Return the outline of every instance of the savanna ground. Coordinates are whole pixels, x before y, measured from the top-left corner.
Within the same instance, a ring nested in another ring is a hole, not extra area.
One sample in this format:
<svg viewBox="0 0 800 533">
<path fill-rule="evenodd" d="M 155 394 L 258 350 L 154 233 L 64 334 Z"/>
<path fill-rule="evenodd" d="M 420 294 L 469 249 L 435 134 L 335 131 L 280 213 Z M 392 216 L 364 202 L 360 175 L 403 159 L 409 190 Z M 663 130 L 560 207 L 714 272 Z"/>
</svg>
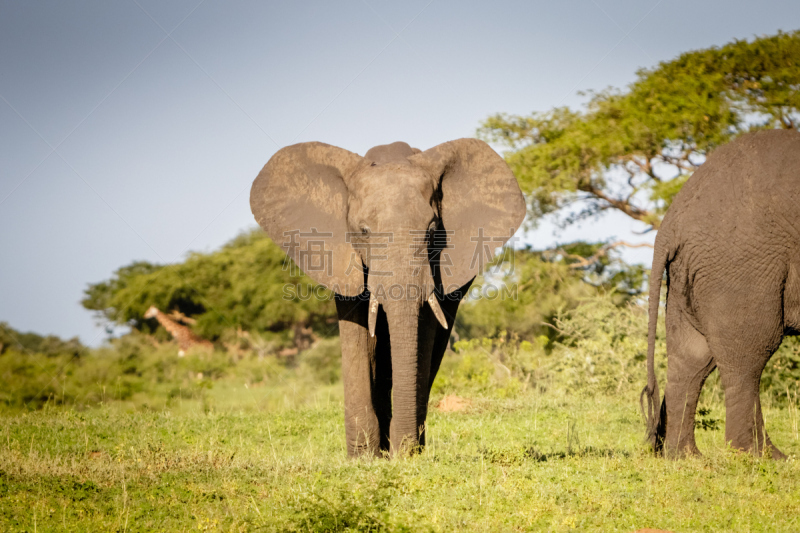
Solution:
<svg viewBox="0 0 800 533">
<path fill-rule="evenodd" d="M 0 531 L 193 530 L 248 531 L 517 531 L 633 531 L 647 526 L 675 531 L 800 531 L 800 449 L 796 389 L 775 377 L 762 395 L 771 439 L 791 457 L 785 463 L 756 458 L 729 450 L 725 444 L 723 399 L 716 376 L 708 381 L 702 399 L 696 437 L 705 457 L 674 461 L 654 457 L 643 442 L 644 427 L 637 399 L 645 378 L 643 316 L 638 307 L 618 308 L 595 300 L 557 325 L 571 342 L 550 346 L 486 339 L 461 342 L 447 356 L 434 388 L 429 417 L 428 446 L 422 454 L 401 460 L 353 460 L 346 458 L 337 339 L 325 339 L 290 363 L 251 353 L 192 354 L 180 359 L 170 344 L 155 348 L 134 337 L 73 360 L 43 359 L 37 362 L 7 353 L 0 357 L 0 380 L 6 393 L 0 433 Z M 775 367 L 798 356 L 791 346 L 771 362 L 771 376 L 780 375 Z M 463 399 L 454 410 L 434 407 L 451 394 Z M 41 375 L 57 375 L 52 383 Z"/>
</svg>

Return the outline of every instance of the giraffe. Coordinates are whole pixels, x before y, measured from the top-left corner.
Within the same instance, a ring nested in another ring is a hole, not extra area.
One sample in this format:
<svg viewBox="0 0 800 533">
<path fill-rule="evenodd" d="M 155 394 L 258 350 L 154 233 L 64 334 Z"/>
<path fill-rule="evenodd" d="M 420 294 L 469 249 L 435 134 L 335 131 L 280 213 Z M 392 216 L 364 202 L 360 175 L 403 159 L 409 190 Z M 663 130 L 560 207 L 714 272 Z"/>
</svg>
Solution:
<svg viewBox="0 0 800 533">
<path fill-rule="evenodd" d="M 178 343 L 179 349 L 178 356 L 183 357 L 188 350 L 193 347 L 199 347 L 205 350 L 209 351 L 213 350 L 213 345 L 210 341 L 200 338 L 191 331 L 189 327 L 179 324 L 164 313 L 154 306 L 151 306 L 144 315 L 145 319 L 155 318 L 173 337 Z"/>
</svg>

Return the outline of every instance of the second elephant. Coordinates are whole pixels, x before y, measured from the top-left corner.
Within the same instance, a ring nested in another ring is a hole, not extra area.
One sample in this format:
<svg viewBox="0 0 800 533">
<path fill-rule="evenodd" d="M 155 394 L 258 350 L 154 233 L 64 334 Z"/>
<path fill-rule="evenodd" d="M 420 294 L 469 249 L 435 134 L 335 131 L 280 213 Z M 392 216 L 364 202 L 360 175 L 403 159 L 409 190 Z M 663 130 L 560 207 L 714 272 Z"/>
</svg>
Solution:
<svg viewBox="0 0 800 533">
<path fill-rule="evenodd" d="M 772 443 L 765 429 L 759 396 L 760 375 L 785 335 L 800 335 L 800 133 L 792 130 L 769 130 L 743 136 L 716 150 L 683 187 L 666 214 L 656 239 L 651 278 L 648 345 L 648 384 L 642 395 L 648 402 L 648 433 L 657 452 L 664 447 L 670 455 L 699 453 L 694 438 L 695 411 L 703 383 L 712 370 L 718 367 L 725 395 L 726 417 L 725 438 L 732 446 L 759 455 L 768 448 L 773 458 L 785 457 Z M 654 350 L 661 277 L 665 269 L 667 274 L 666 334 L 668 359 L 666 392 L 660 411 L 657 405 L 659 395 L 654 366 Z"/>
</svg>

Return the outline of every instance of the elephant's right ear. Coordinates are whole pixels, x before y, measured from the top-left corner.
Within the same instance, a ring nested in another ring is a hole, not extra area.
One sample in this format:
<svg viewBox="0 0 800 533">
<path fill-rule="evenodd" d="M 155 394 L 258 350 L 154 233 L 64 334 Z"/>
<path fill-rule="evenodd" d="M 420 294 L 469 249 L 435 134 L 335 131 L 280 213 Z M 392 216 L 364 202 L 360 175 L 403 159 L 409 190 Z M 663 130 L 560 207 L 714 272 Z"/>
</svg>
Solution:
<svg viewBox="0 0 800 533">
<path fill-rule="evenodd" d="M 304 272 L 317 282 L 342 295 L 355 296 L 362 292 L 364 280 L 360 256 L 346 239 L 348 229 L 346 224 L 348 192 L 344 179 L 368 162 L 360 156 L 340 148 L 317 142 L 307 142 L 286 147 L 275 153 L 256 178 L 251 189 L 250 200 L 251 210 L 258 223 Z"/>
</svg>

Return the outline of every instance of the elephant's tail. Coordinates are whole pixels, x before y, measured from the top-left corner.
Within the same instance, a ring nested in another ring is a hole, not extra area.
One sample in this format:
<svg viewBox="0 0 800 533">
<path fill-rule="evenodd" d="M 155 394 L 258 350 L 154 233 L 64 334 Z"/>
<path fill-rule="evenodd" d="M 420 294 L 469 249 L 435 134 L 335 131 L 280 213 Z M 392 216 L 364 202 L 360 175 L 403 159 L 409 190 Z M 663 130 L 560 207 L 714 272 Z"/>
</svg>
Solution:
<svg viewBox="0 0 800 533">
<path fill-rule="evenodd" d="M 668 264 L 669 246 L 666 232 L 662 230 L 658 233 L 655 244 L 653 260 L 649 282 L 648 350 L 647 355 L 647 368 L 648 378 L 647 383 L 640 396 L 640 407 L 647 421 L 647 433 L 646 440 L 650 441 L 653 446 L 654 451 L 658 451 L 660 443 L 656 440 L 660 424 L 660 397 L 658 384 L 655 372 L 654 357 L 662 276 Z M 645 397 L 647 401 L 647 407 L 645 411 L 644 403 Z"/>
</svg>

